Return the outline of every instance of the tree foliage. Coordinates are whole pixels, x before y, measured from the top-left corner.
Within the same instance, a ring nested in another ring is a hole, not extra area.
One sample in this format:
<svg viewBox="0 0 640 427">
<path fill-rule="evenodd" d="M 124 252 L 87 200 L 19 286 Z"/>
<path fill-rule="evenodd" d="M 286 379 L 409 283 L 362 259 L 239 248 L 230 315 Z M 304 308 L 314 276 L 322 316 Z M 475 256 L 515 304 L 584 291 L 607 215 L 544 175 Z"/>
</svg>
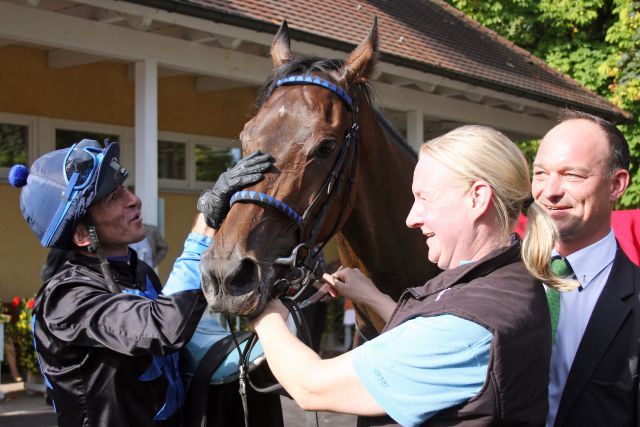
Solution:
<svg viewBox="0 0 640 427">
<path fill-rule="evenodd" d="M 544 60 L 551 66 L 565 73 L 600 95 L 632 114 L 636 120 L 633 124 L 620 126 L 630 145 L 632 157 L 632 184 L 619 204 L 621 208 L 640 207 L 640 126 L 637 121 L 640 116 L 640 1 L 626 0 L 446 0 L 451 4 L 479 22 Z"/>
</svg>

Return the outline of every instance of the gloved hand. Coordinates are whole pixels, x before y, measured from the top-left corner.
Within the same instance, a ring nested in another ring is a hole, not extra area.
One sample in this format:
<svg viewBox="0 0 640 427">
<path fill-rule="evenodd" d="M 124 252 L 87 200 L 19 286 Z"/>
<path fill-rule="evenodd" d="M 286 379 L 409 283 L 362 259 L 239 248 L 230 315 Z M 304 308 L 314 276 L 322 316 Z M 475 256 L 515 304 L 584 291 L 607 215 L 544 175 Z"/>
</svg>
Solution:
<svg viewBox="0 0 640 427">
<path fill-rule="evenodd" d="M 269 154 L 263 154 L 257 151 L 241 159 L 236 165 L 220 175 L 214 187 L 210 190 L 205 190 L 198 199 L 197 206 L 197 210 L 203 214 L 208 225 L 217 230 L 222 224 L 230 208 L 229 203 L 232 196 L 236 191 L 261 181 L 264 177 L 263 172 L 267 170 L 272 164 L 273 160 Z"/>
</svg>

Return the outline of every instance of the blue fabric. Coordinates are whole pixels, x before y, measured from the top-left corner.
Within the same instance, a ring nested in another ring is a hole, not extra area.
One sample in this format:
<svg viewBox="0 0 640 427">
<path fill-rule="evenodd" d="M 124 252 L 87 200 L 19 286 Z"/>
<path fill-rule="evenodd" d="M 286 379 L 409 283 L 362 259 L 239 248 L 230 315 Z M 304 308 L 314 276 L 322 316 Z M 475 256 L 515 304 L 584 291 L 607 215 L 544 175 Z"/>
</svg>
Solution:
<svg viewBox="0 0 640 427">
<path fill-rule="evenodd" d="M 107 257 L 107 260 L 111 262 L 114 262 L 129 263 L 131 258 L 131 253 L 126 254 L 128 255 L 115 256 L 111 256 Z"/>
<path fill-rule="evenodd" d="M 47 388 L 53 390 L 53 385 L 43 371 L 40 362 L 40 357 L 37 351 L 37 343 L 35 337 L 35 328 L 36 324 L 35 323 L 36 319 L 34 314 L 32 314 L 30 325 L 33 338 L 34 351 L 36 352 L 36 359 L 38 364 L 38 368 L 40 371 L 44 379 Z M 55 402 L 52 398 L 51 400 L 54 411 L 57 415 L 57 410 Z"/>
<path fill-rule="evenodd" d="M 197 366 L 208 350 L 220 340 L 228 336 L 230 332 L 221 325 L 219 315 L 207 310 L 200 321 L 192 338 L 183 349 L 181 353 L 181 361 L 183 368 L 183 372 L 192 376 Z M 210 380 L 211 384 L 216 384 L 227 383 L 238 378 L 239 355 L 237 349 L 234 347 L 213 373 Z M 250 363 L 254 363 L 264 353 L 260 342 L 258 341 L 252 350 L 249 359 Z M 247 345 L 247 339 L 239 344 L 242 353 Z"/>
<path fill-rule="evenodd" d="M 213 239 L 196 233 L 190 233 L 185 242 L 183 252 L 176 261 L 167 283 L 162 292 L 165 296 L 188 290 L 199 290 L 201 278 L 199 268 L 200 256 L 210 245 Z M 165 403 L 155 416 L 153 420 L 165 420 L 172 416 L 184 403 L 185 393 L 179 369 L 179 352 L 170 355 L 160 356 L 154 356 L 147 370 L 139 377 L 139 381 L 150 381 L 158 378 L 163 374 L 168 383 L 165 398 Z M 154 300 L 158 298 L 158 294 L 147 276 L 146 281 L 147 289 L 143 291 L 135 289 L 126 289 L 125 292 Z"/>
<path fill-rule="evenodd" d="M 184 244 L 184 248 L 182 253 L 175 263 L 172 271 L 167 282 L 162 291 L 162 294 L 167 296 L 178 292 L 200 290 L 201 276 L 199 265 L 202 254 L 208 249 L 212 242 L 212 238 L 195 233 L 190 233 L 187 238 Z"/>
<path fill-rule="evenodd" d="M 154 380 L 164 375 L 168 383 L 165 398 L 165 402 L 163 406 L 154 417 L 154 420 L 164 420 L 170 417 L 183 405 L 185 394 L 179 370 L 179 353 L 177 352 L 172 354 L 163 356 L 153 356 L 150 366 L 147 369 L 138 379 L 141 381 L 149 381 Z M 142 291 L 137 289 L 125 289 L 121 292 L 135 295 L 153 300 L 158 299 L 158 294 L 153 285 L 149 277 L 146 277 L 146 290 Z"/>
<path fill-rule="evenodd" d="M 478 393 L 486 381 L 492 335 L 487 329 L 473 322 L 451 315 L 413 318 L 355 349 L 353 353 L 353 366 L 361 382 L 376 401 L 395 421 L 404 426 L 415 426 L 420 425 L 441 410 L 467 401 Z"/>
</svg>

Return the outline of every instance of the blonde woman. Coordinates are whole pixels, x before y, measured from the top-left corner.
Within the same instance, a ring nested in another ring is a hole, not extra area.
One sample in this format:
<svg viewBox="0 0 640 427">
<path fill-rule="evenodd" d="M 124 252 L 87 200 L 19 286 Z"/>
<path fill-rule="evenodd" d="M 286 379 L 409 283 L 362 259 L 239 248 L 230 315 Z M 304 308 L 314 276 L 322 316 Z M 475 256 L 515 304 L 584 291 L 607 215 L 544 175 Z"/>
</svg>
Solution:
<svg viewBox="0 0 640 427">
<path fill-rule="evenodd" d="M 452 424 L 495 425 L 544 425 L 547 412 L 547 389 L 551 343 L 550 319 L 542 281 L 558 289 L 571 288 L 574 283 L 553 276 L 548 265 L 556 234 L 555 226 L 532 199 L 528 165 L 518 149 L 506 136 L 493 129 L 479 126 L 463 126 L 424 144 L 415 170 L 412 188 L 415 200 L 406 222 L 410 228 L 419 228 L 426 238 L 427 257 L 445 271 L 424 285 L 406 291 L 398 303 L 382 293 L 357 269 L 344 269 L 324 278 L 341 294 L 355 301 L 372 306 L 388 321 L 384 333 L 354 350 L 332 359 L 323 360 L 288 332 L 284 319 L 287 313 L 280 302 L 272 301 L 252 325 L 262 341 L 268 362 L 276 377 L 301 407 L 308 410 L 326 410 L 362 415 L 358 425 L 377 425 L 396 423 L 407 426 Z M 530 216 L 524 243 L 510 233 L 522 211 Z"/>
</svg>

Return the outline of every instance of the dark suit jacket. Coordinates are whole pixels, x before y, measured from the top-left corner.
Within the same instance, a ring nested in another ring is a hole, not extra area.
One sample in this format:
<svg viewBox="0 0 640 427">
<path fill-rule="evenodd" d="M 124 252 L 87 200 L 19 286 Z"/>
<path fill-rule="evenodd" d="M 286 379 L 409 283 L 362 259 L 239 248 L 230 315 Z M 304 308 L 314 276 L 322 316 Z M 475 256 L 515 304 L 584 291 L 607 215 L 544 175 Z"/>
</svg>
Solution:
<svg viewBox="0 0 640 427">
<path fill-rule="evenodd" d="M 616 255 L 609 278 L 597 302 L 588 324 L 569 373 L 558 410 L 554 426 L 596 426 L 615 427 L 636 426 L 640 419 L 638 412 L 638 357 L 640 353 L 640 269 L 630 261 L 618 246 Z"/>
</svg>

